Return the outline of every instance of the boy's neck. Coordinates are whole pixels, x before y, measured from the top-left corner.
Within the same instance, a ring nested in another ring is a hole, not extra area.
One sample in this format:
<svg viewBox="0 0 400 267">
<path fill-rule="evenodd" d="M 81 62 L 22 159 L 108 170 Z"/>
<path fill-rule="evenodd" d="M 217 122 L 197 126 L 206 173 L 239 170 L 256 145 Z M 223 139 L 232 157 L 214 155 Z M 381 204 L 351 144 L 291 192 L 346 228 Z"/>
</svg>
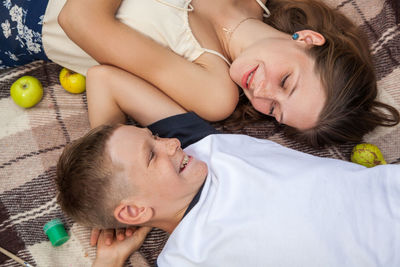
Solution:
<svg viewBox="0 0 400 267">
<path fill-rule="evenodd" d="M 170 234 L 174 231 L 174 230 L 179 224 L 183 218 L 186 210 L 189 205 L 190 204 L 188 204 L 185 209 L 183 209 L 173 216 L 167 219 L 154 220 L 154 221 L 149 222 L 149 225 L 145 224 L 145 226 L 149 226 L 153 227 L 158 228 L 165 231 Z"/>
<path fill-rule="evenodd" d="M 151 224 L 152 227 L 155 227 L 163 230 L 171 234 L 181 221 L 192 208 L 196 205 L 200 198 L 205 182 L 205 179 L 204 181 L 197 191 L 190 199 L 184 207 L 179 210 L 172 216 L 165 220 L 153 221 Z"/>
</svg>

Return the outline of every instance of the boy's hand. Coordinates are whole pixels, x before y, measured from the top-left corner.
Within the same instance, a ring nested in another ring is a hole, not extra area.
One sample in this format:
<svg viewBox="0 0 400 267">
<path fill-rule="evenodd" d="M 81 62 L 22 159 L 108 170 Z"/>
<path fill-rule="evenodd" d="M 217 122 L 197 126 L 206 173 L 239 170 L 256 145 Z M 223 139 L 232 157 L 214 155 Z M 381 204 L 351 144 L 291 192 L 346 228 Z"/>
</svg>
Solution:
<svg viewBox="0 0 400 267">
<path fill-rule="evenodd" d="M 98 237 L 97 244 L 97 253 L 96 258 L 93 264 L 93 267 L 110 266 L 122 266 L 126 260 L 132 253 L 140 248 L 144 241 L 147 235 L 152 228 L 150 227 L 137 227 L 130 237 L 126 237 L 122 240 L 117 240 L 115 237 L 110 246 L 106 244 L 109 237 L 110 230 L 101 230 Z M 114 230 L 111 231 L 114 232 Z"/>
<path fill-rule="evenodd" d="M 132 236 L 137 227 L 127 227 L 129 228 L 110 229 L 102 230 L 103 231 L 106 238 L 105 244 L 107 245 L 111 245 L 114 239 L 114 234 L 116 237 L 116 239 L 121 241 L 125 239 L 125 236 L 128 237 Z M 95 247 L 97 243 L 100 235 L 101 230 L 100 229 L 96 228 L 93 228 L 91 232 L 90 245 Z"/>
</svg>

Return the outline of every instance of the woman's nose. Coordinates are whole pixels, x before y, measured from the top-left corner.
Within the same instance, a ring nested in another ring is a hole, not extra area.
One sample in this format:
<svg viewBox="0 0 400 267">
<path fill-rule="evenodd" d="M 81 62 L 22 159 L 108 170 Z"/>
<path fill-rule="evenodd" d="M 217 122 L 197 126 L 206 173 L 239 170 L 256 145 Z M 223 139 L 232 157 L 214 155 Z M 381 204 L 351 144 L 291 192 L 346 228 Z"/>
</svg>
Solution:
<svg viewBox="0 0 400 267">
<path fill-rule="evenodd" d="M 277 87 L 269 83 L 254 89 L 253 94 L 254 97 L 257 98 L 261 98 L 268 99 L 272 100 L 279 101 L 283 100 L 284 96 L 284 92 Z"/>
<path fill-rule="evenodd" d="M 274 88 L 270 85 L 272 84 L 265 83 L 263 84 L 262 84 L 253 90 L 253 96 L 257 98 L 272 98 L 274 95 Z"/>
</svg>

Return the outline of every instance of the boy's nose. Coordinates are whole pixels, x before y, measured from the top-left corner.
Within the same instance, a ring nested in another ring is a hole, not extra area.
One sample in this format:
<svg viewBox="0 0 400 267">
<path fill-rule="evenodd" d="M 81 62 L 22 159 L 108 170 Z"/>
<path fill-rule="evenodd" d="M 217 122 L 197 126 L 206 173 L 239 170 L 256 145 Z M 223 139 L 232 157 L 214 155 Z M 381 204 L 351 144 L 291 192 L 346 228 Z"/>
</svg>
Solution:
<svg viewBox="0 0 400 267">
<path fill-rule="evenodd" d="M 177 150 L 181 147 L 181 144 L 179 140 L 175 138 L 171 138 L 166 140 L 167 144 L 166 145 L 167 153 L 170 155 L 174 155 Z"/>
</svg>

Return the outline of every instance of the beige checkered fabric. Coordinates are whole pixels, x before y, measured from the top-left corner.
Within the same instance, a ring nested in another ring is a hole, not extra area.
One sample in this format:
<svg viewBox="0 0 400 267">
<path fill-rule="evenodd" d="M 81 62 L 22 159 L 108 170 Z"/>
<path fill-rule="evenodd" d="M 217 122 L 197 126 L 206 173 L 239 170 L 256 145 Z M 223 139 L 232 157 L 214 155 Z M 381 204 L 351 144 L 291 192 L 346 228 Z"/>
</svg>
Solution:
<svg viewBox="0 0 400 267">
<path fill-rule="evenodd" d="M 55 64 L 38 61 L 18 68 L 5 70 L 0 73 L 0 245 L 35 266 L 90 266 L 95 256 L 95 249 L 89 246 L 90 230 L 77 224 L 61 212 L 55 201 L 56 192 L 54 183 L 55 167 L 58 158 L 66 143 L 81 136 L 89 130 L 86 98 L 86 94 L 72 95 L 62 89 L 58 81 L 58 74 L 61 67 Z M 380 99 L 400 109 L 400 23 L 398 0 L 325 0 L 332 6 L 342 11 L 355 21 L 369 37 L 377 73 Z M 261 124 L 255 124 L 235 132 L 272 140 L 289 147 L 319 156 L 348 160 L 353 144 L 348 144 L 316 149 L 291 141 L 284 136 L 279 126 L 271 121 Z M 16 79 L 24 75 L 32 75 L 40 79 L 44 87 L 44 98 L 38 105 L 30 109 L 22 109 L 15 105 L 9 96 L 9 88 Z M 373 143 L 380 147 L 388 163 L 400 164 L 400 126 L 389 128 L 380 128 L 365 137 L 365 141 Z M 153 230 L 140 251 L 132 255 L 126 266 L 149 266 L 153 265 L 168 236 L 160 230 Z M 52 247 L 42 229 L 45 223 L 54 218 L 61 218 L 71 237 L 68 242 L 57 248 Z M 0 266 L 18 266 L 19 265 L 0 253 Z M 221 125 L 215 125 L 221 129 Z"/>
</svg>

